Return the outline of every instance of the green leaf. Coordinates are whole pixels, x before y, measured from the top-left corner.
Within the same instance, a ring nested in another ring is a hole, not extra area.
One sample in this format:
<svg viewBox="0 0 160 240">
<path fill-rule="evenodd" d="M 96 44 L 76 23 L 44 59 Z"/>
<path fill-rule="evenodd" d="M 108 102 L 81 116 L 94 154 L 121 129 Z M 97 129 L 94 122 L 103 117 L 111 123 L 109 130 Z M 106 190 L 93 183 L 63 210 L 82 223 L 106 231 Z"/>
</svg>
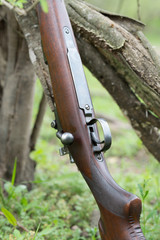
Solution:
<svg viewBox="0 0 160 240">
<path fill-rule="evenodd" d="M 54 219 L 53 222 L 56 227 L 58 224 L 58 219 Z"/>
<path fill-rule="evenodd" d="M 13 225 L 13 226 L 17 226 L 17 221 L 11 212 L 9 212 L 6 208 L 2 207 L 1 210 L 7 219 L 8 219 L 9 223 Z"/>
<path fill-rule="evenodd" d="M 17 196 L 21 194 L 22 193 L 28 192 L 27 191 L 27 187 L 26 186 L 21 184 L 22 185 L 19 185 L 15 187 L 15 191 L 13 192 L 15 192 Z"/>
<path fill-rule="evenodd" d="M 147 190 L 144 195 L 143 199 L 145 199 L 147 196 L 149 192 L 149 190 Z"/>
<path fill-rule="evenodd" d="M 143 189 L 141 185 L 142 184 L 138 184 L 138 186 L 142 199 L 144 195 L 143 193 Z"/>
<path fill-rule="evenodd" d="M 46 0 L 40 0 L 40 2 L 42 9 L 45 13 L 48 13 L 48 4 Z"/>
<path fill-rule="evenodd" d="M 35 240 L 39 230 L 41 223 L 42 222 L 40 222 L 36 230 L 33 240 Z"/>
<path fill-rule="evenodd" d="M 8 194 L 8 199 L 13 198 L 15 198 L 14 192 L 15 188 L 15 186 L 13 186 L 11 182 L 7 182 L 4 184 L 4 188 L 5 190 Z"/>
<path fill-rule="evenodd" d="M 13 235 L 17 238 L 15 239 L 20 239 L 21 235 L 20 230 L 19 232 L 16 228 L 13 233 Z"/>
<path fill-rule="evenodd" d="M 15 182 L 16 173 L 17 165 L 17 159 L 15 159 L 14 166 L 12 174 L 12 179 L 11 182 L 13 186 Z"/>
<path fill-rule="evenodd" d="M 50 227 L 46 228 L 40 232 L 38 233 L 38 237 L 46 236 L 47 235 L 51 233 L 56 229 L 52 228 L 48 228 Z"/>
</svg>

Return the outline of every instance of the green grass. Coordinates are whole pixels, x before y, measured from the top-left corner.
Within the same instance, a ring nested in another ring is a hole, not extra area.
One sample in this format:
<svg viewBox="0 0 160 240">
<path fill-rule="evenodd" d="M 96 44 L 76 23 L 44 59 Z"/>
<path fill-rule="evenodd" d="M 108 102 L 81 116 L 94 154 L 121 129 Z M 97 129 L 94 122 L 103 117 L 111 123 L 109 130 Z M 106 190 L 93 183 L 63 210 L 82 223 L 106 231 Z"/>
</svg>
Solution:
<svg viewBox="0 0 160 240">
<path fill-rule="evenodd" d="M 25 185 L 14 186 L 15 170 L 13 175 L 12 182 L 5 182 L 5 188 L 7 195 L 3 194 L 1 188 L 0 195 L 0 208 L 5 207 L 11 214 L 11 220 L 16 219 L 18 225 L 14 226 L 4 216 L 0 216 L 0 240 L 22 239 L 29 240 L 33 239 L 38 240 L 48 239 L 49 240 L 82 240 L 87 239 L 94 240 L 99 239 L 97 225 L 91 226 L 91 217 L 92 213 L 97 207 L 89 190 L 75 164 L 70 164 L 68 156 L 62 157 L 59 156 L 58 151 L 60 145 L 55 136 L 55 131 L 50 127 L 50 123 L 54 117 L 50 110 L 47 110 L 36 149 L 31 156 L 37 163 L 34 185 L 32 191 L 27 192 Z M 117 126 L 119 126 L 119 122 L 126 124 L 127 128 L 115 127 L 111 124 L 113 135 L 113 142 L 112 147 L 105 155 L 108 167 L 112 175 L 119 185 L 129 191 L 141 197 L 143 204 L 143 208 L 141 218 L 141 225 L 147 240 L 158 240 L 160 235 L 159 227 L 160 223 L 160 216 L 159 212 L 160 206 L 160 177 L 159 179 L 160 166 L 156 160 L 147 152 L 133 130 L 128 125 L 127 121 L 117 106 L 109 95 L 91 75 L 86 69 L 86 74 L 88 78 L 94 105 L 97 112 L 113 118 L 117 121 Z M 37 92 L 34 111 L 34 118 L 37 111 L 37 105 L 40 98 L 39 94 L 41 86 L 37 82 Z M 21 226 L 21 225 L 29 231 L 27 233 Z"/>
</svg>

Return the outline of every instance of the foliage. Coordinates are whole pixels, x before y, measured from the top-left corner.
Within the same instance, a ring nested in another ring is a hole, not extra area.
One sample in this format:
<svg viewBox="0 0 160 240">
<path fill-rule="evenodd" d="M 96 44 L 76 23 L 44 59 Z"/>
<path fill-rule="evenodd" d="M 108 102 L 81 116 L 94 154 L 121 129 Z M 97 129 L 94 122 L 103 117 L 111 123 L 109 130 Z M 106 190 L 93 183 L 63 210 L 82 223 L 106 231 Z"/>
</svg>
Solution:
<svg viewBox="0 0 160 240">
<path fill-rule="evenodd" d="M 27 4 L 27 0 L 10 0 L 6 1 L 8 2 L 15 7 L 23 8 L 23 6 L 26 2 Z"/>
<path fill-rule="evenodd" d="M 2 212 L 9 222 L 11 224 L 14 226 L 17 226 L 17 221 L 13 215 L 12 213 L 11 215 L 11 211 L 10 213 L 6 208 L 2 207 L 1 210 Z"/>
<path fill-rule="evenodd" d="M 42 8 L 45 13 L 49 12 L 48 11 L 48 5 L 46 0 L 40 0 L 40 3 Z"/>
<path fill-rule="evenodd" d="M 24 8 L 24 4 L 28 3 L 27 2 L 27 0 L 4 0 L 2 1 L 0 0 L 0 4 L 4 4 L 4 2 L 7 3 L 5 5 L 11 9 L 12 8 L 8 5 L 7 4 L 8 3 L 14 8 L 18 8 L 22 9 Z M 39 0 L 39 1 L 44 12 L 47 13 L 48 11 L 48 5 L 46 0 Z M 36 0 L 34 1 L 38 3 L 38 1 Z M 34 8 L 34 4 L 33 2 L 33 6 Z"/>
<path fill-rule="evenodd" d="M 8 183 L 5 183 L 5 189 L 8 194 L 8 198 L 5 198 L 5 207 L 10 210 L 10 212 L 3 208 L 2 209 L 8 219 L 0 218 L 1 227 L 0 232 L 1 239 L 8 239 L 9 234 L 14 237 L 19 236 L 23 239 L 29 239 L 30 231 L 27 233 L 22 233 L 17 229 L 11 227 L 10 223 L 15 226 L 16 221 L 11 212 L 13 212 L 17 219 L 20 219 L 22 225 L 32 230 L 32 236 L 38 228 L 35 239 L 84 239 L 81 235 L 84 230 L 89 240 L 95 233 L 88 225 L 91 212 L 93 208 L 93 200 L 81 176 L 75 172 L 70 172 L 70 168 L 65 166 L 63 168 L 59 165 L 54 168 L 52 166 L 52 172 L 47 169 L 37 169 L 37 176 L 36 176 L 34 189 L 29 193 L 21 186 L 17 186 L 13 188 L 12 184 Z M 57 173 L 57 167 L 60 169 Z M 86 210 L 86 205 L 88 206 L 87 211 Z"/>
</svg>

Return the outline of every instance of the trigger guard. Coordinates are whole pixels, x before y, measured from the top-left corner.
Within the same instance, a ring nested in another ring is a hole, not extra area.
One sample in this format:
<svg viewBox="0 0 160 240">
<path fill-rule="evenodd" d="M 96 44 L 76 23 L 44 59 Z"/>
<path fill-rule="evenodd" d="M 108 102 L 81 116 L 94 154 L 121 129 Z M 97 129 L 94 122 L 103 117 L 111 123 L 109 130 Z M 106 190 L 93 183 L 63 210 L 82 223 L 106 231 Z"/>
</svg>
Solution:
<svg viewBox="0 0 160 240">
<path fill-rule="evenodd" d="M 88 126 L 89 124 L 89 126 L 94 124 L 98 122 L 99 122 L 101 126 L 103 131 L 104 139 L 105 140 L 101 141 L 96 137 L 94 132 L 91 132 L 91 137 L 92 141 L 96 143 L 97 144 L 103 144 L 103 148 L 102 146 L 99 150 L 95 149 L 94 151 L 95 153 L 99 153 L 107 151 L 111 146 L 112 141 L 111 132 L 108 124 L 104 119 L 100 118 L 94 118 L 90 120 L 87 124 Z"/>
</svg>

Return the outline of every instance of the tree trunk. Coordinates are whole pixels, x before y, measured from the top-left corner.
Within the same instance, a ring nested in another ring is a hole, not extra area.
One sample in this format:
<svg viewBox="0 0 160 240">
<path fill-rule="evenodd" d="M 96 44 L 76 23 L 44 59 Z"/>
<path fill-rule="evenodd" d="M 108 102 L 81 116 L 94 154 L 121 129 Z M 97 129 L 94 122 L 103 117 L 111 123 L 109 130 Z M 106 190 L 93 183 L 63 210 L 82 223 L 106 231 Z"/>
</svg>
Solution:
<svg viewBox="0 0 160 240">
<path fill-rule="evenodd" d="M 13 13 L 11 11 L 1 7 L 0 12 L 4 19 L 0 19 L 0 34 L 2 37 L 0 40 L 0 76 L 2 76 L 0 83 L 0 123 L 0 150 L 0 177 L 9 180 L 11 179 L 14 162 L 17 158 L 17 169 L 16 182 L 18 183 L 26 181 L 32 181 L 34 177 L 34 173 L 35 163 L 29 158 L 30 148 L 30 141 L 31 127 L 32 111 L 34 91 L 35 79 L 33 68 L 28 56 L 28 47 L 25 38 L 23 37 Z"/>
</svg>

